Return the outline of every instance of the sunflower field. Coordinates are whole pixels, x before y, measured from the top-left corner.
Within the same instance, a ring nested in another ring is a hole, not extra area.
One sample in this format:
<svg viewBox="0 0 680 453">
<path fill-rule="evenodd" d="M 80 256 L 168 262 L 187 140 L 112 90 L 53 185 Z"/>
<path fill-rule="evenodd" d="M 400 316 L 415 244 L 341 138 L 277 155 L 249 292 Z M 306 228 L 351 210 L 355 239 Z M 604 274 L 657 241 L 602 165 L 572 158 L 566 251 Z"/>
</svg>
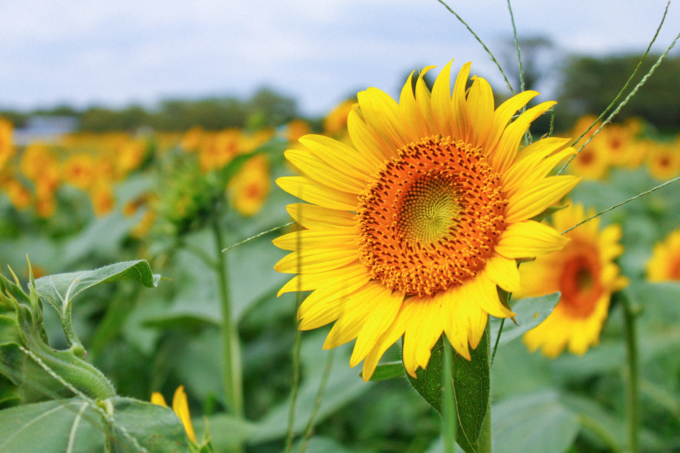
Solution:
<svg viewBox="0 0 680 453">
<path fill-rule="evenodd" d="M 563 130 L 554 122 L 562 107 L 551 101 L 536 103 L 537 91 L 525 89 L 520 60 L 520 87 L 506 81 L 511 94 L 496 93 L 470 62 L 446 60 L 411 73 L 396 100 L 379 88 L 366 88 L 315 122 L 301 117 L 273 127 L 261 121 L 239 128 L 67 133 L 54 140 L 17 144 L 11 119 L 0 120 L 0 452 L 88 452 L 529 453 L 680 452 L 680 134 L 659 129 L 642 117 L 618 118 L 618 114 L 663 63 L 675 40 L 662 56 L 643 55 L 654 65 L 640 63 L 605 111 L 582 116 Z"/>
</svg>

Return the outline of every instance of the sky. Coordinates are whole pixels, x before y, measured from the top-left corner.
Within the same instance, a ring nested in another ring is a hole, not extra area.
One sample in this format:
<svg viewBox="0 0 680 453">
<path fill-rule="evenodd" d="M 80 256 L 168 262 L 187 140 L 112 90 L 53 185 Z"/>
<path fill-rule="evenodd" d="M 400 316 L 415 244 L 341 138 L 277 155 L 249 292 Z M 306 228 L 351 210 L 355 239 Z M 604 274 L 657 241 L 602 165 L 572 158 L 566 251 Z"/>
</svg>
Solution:
<svg viewBox="0 0 680 453">
<path fill-rule="evenodd" d="M 502 79 L 482 47 L 458 20 L 436 0 L 105 0 L 1 0 L 0 6 L 3 22 L 0 32 L 0 108 L 31 109 L 67 104 L 81 108 L 93 105 L 120 107 L 134 102 L 150 106 L 162 99 L 219 96 L 248 97 L 264 85 L 297 100 L 301 113 L 312 116 L 325 114 L 338 102 L 372 85 L 396 96 L 406 73 L 432 64 L 440 68 L 455 58 L 454 68 L 472 60 L 472 73 L 486 77 L 495 87 L 502 88 Z M 555 55 L 584 54 L 600 56 L 644 51 L 656 31 L 666 5 L 666 0 L 514 0 L 513 9 L 519 37 L 545 36 L 555 43 Z M 499 57 L 508 47 L 503 43 L 513 35 L 506 0 L 451 0 L 449 4 Z M 662 53 L 680 31 L 680 4 L 672 4 L 654 49 Z"/>
</svg>

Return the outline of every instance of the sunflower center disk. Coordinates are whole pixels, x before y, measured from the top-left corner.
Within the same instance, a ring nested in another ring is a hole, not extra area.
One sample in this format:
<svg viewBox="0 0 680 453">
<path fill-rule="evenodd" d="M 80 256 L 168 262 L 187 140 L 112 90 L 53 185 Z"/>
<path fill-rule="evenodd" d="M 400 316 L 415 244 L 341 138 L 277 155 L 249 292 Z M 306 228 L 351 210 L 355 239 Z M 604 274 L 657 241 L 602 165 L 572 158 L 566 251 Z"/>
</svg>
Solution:
<svg viewBox="0 0 680 453">
<path fill-rule="evenodd" d="M 501 191 L 499 175 L 493 171 L 479 149 L 473 148 L 463 142 L 455 142 L 448 138 L 431 137 L 399 149 L 399 157 L 385 164 L 360 198 L 358 211 L 360 234 L 360 259 L 369 269 L 373 278 L 389 288 L 410 295 L 432 295 L 465 282 L 484 268 L 486 260 L 492 253 L 498 237 L 505 227 L 504 216 L 507 201 Z"/>
<path fill-rule="evenodd" d="M 583 246 L 579 246 L 578 241 L 573 241 L 567 247 L 581 249 L 566 261 L 560 281 L 561 300 L 570 315 L 577 318 L 588 318 L 595 308 L 603 290 L 600 280 L 601 269 L 598 257 L 595 251 Z"/>
</svg>

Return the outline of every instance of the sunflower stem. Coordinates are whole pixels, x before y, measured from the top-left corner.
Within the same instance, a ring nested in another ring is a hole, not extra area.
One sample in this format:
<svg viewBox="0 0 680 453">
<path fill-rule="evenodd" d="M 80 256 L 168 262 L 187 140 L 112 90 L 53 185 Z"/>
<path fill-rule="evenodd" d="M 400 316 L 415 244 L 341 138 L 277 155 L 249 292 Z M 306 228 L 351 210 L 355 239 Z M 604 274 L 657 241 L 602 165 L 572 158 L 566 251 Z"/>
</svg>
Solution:
<svg viewBox="0 0 680 453">
<path fill-rule="evenodd" d="M 444 394 L 443 417 L 444 453 L 454 453 L 455 449 L 457 425 L 458 424 L 456 406 L 456 400 L 455 391 L 453 383 L 453 379 L 455 362 L 453 360 L 451 347 L 446 337 L 444 340 L 444 363 L 442 381 L 444 383 L 443 390 Z"/>
<path fill-rule="evenodd" d="M 489 396 L 487 411 L 483 423 L 478 443 L 478 453 L 492 453 L 492 442 L 491 409 L 491 399 Z M 490 343 L 490 335 L 485 335 L 487 343 L 487 360 L 491 360 L 490 354 L 491 350 Z M 491 395 L 491 389 L 489 389 L 489 395 Z M 488 385 L 491 386 L 491 380 Z"/>
<path fill-rule="evenodd" d="M 626 412 L 627 424 L 628 450 L 631 453 L 639 453 L 639 430 L 640 418 L 639 385 L 639 371 L 636 321 L 639 311 L 631 302 L 625 291 L 620 293 L 624 309 L 624 323 L 627 358 L 626 378 L 627 408 Z"/>
<path fill-rule="evenodd" d="M 233 413 L 239 417 L 243 417 L 243 404 L 241 370 L 239 358 L 239 341 L 237 332 L 231 316 L 231 303 L 229 291 L 229 282 L 227 258 L 226 253 L 222 253 L 224 246 L 224 235 L 220 223 L 222 217 L 223 205 L 219 202 L 214 211 L 213 222 L 213 229 L 218 257 L 216 272 L 217 272 L 222 312 L 222 327 L 221 331 L 223 354 L 223 382 L 226 399 Z"/>
</svg>

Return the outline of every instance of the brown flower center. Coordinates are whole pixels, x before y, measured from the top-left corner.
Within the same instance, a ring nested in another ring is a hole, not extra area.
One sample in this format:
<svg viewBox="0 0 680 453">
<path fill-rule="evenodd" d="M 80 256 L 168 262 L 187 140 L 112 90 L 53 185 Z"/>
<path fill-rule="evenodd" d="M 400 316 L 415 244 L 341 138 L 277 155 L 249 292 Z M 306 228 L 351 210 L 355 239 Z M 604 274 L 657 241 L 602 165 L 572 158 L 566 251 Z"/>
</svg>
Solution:
<svg viewBox="0 0 680 453">
<path fill-rule="evenodd" d="M 473 277 L 484 268 L 486 260 L 491 254 L 498 237 L 505 227 L 504 214 L 507 202 L 501 190 L 499 175 L 493 171 L 480 151 L 463 142 L 455 142 L 450 138 L 429 137 L 399 149 L 399 157 L 385 164 L 360 198 L 358 213 L 360 233 L 359 248 L 360 260 L 369 268 L 372 278 L 389 288 L 410 295 L 431 295 L 462 283 Z"/>
</svg>

